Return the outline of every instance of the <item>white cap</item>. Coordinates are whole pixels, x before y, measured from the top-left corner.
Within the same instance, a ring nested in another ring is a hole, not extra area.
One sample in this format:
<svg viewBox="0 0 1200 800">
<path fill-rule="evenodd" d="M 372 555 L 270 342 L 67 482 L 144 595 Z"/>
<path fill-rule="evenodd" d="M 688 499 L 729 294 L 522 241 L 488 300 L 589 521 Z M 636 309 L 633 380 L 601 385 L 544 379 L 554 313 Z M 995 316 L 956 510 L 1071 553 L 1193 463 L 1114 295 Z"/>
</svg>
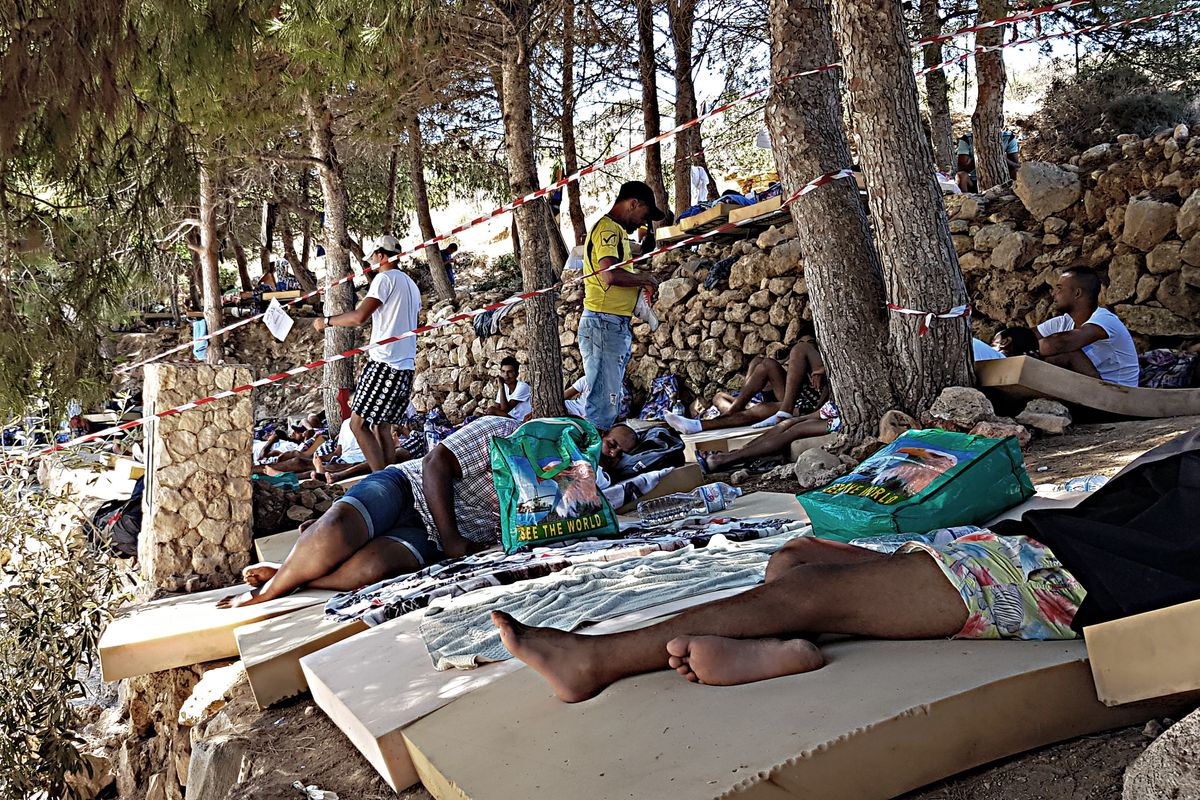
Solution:
<svg viewBox="0 0 1200 800">
<path fill-rule="evenodd" d="M 400 242 L 395 236 L 389 235 L 383 235 L 376 239 L 372 248 L 365 251 L 364 262 L 369 261 L 370 257 L 377 251 L 382 250 L 392 254 L 397 254 L 401 252 L 403 248 Z"/>
</svg>

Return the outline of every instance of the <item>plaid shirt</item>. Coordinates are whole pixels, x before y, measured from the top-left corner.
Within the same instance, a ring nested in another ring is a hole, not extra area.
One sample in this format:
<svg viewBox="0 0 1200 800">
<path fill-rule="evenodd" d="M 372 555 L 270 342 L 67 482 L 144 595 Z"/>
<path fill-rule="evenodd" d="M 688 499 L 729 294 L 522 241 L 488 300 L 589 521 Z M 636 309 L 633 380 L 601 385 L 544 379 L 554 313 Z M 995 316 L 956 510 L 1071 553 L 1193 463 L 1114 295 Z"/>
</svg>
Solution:
<svg viewBox="0 0 1200 800">
<path fill-rule="evenodd" d="M 499 502 L 492 475 L 489 442 L 494 437 L 505 437 L 511 435 L 521 423 L 508 417 L 487 416 L 468 424 L 441 441 L 457 458 L 463 477 L 455 481 L 453 487 L 454 507 L 459 535 L 469 541 L 491 543 L 498 541 L 501 522 Z M 402 471 L 411 483 L 415 505 L 433 541 L 440 543 L 440 537 L 426 500 L 422 483 L 423 461 L 415 459 L 392 467 Z"/>
</svg>

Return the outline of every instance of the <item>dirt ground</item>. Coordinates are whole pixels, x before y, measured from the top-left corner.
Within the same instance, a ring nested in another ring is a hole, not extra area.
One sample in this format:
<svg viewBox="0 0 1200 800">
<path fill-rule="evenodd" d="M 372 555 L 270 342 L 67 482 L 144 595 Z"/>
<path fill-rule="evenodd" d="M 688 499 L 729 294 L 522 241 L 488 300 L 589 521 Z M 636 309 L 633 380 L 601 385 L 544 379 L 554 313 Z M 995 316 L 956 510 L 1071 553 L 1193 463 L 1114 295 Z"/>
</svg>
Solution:
<svg viewBox="0 0 1200 800">
<path fill-rule="evenodd" d="M 352 745 L 310 699 L 302 698 L 258 716 L 255 724 L 254 767 L 248 783 L 233 790 L 229 800 L 294 800 L 303 796 L 291 786 L 297 780 L 337 792 L 341 800 L 382 800 L 399 796 L 403 800 L 431 800 L 431 796 L 419 786 L 396 796 Z M 1123 771 L 1152 741 L 1138 726 L 1076 739 L 982 767 L 904 796 L 904 800 L 1120 800 Z M 1034 483 L 1057 483 L 1076 476 L 1099 473 L 1111 476 L 1136 456 L 1200 425 L 1200 416 L 1170 419 L 1078 425 L 1065 435 L 1035 439 L 1026 452 L 1026 463 Z M 786 484 L 770 485 L 760 479 L 747 485 L 746 489 L 788 491 Z"/>
</svg>

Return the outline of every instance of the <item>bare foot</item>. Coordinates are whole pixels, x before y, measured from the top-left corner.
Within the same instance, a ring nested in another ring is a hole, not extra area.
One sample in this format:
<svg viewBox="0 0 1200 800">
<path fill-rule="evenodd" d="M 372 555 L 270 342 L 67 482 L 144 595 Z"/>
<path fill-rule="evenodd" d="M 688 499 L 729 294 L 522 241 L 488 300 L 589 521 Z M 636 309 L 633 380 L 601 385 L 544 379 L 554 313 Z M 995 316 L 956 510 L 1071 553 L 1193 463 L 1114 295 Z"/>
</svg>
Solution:
<svg viewBox="0 0 1200 800">
<path fill-rule="evenodd" d="M 680 636 L 668 642 L 669 665 L 689 681 L 722 686 L 736 685 L 815 670 L 825 664 L 824 656 L 814 644 L 804 639 L 781 640 L 777 639 L 737 639 L 715 636 Z"/>
<path fill-rule="evenodd" d="M 559 699 L 571 703 L 587 700 L 602 691 L 608 684 L 597 676 L 595 666 L 591 663 L 588 637 L 555 629 L 525 626 L 504 612 L 493 611 L 491 617 L 493 623 L 499 630 L 503 644 L 511 654 L 537 671 L 548 681 Z"/>
<path fill-rule="evenodd" d="M 235 595 L 228 596 L 218 601 L 217 608 L 236 608 L 263 602 L 267 599 L 260 596 L 258 588 Z"/>
<path fill-rule="evenodd" d="M 259 588 L 272 578 L 279 569 L 279 565 L 268 562 L 262 562 L 245 567 L 242 572 L 243 581 L 250 586 L 254 588 Z"/>
</svg>

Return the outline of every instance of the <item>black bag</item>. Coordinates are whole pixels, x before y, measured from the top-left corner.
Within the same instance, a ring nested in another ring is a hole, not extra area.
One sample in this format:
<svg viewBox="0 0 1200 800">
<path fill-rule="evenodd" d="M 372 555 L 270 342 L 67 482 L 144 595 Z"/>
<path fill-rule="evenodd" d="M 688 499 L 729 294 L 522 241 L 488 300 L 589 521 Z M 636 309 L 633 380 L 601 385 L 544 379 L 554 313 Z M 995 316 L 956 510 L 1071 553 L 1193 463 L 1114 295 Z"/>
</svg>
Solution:
<svg viewBox="0 0 1200 800">
<path fill-rule="evenodd" d="M 139 538 L 142 521 L 142 506 L 141 501 L 144 488 L 144 480 L 140 478 L 136 481 L 131 499 L 109 501 L 100 507 L 93 516 L 88 538 L 93 545 L 112 556 L 120 558 L 131 558 L 137 555 Z"/>
<path fill-rule="evenodd" d="M 684 446 L 680 435 L 668 426 L 656 426 L 639 434 L 637 444 L 631 452 L 623 454 L 619 459 L 615 468 L 614 480 L 618 480 L 646 472 L 684 465 Z"/>
</svg>

